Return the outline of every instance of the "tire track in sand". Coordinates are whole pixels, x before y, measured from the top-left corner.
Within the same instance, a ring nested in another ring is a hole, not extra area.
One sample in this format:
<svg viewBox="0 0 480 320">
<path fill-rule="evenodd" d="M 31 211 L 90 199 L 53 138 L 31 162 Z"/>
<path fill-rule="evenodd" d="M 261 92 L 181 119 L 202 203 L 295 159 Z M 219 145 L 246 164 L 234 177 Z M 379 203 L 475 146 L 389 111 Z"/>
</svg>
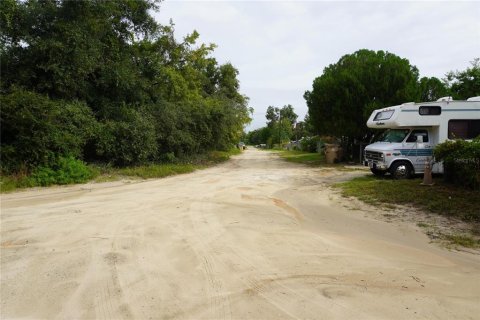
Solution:
<svg viewBox="0 0 480 320">
<path fill-rule="evenodd" d="M 220 237 L 226 230 L 220 225 L 213 227 L 211 225 L 212 219 L 207 219 L 205 212 L 211 212 L 211 202 L 207 202 L 203 199 L 199 201 L 192 200 L 190 206 L 189 217 L 194 229 L 195 241 L 190 243 L 192 248 L 202 260 L 202 266 L 206 279 L 207 298 L 209 301 L 209 308 L 210 318 L 221 319 L 232 319 L 229 294 L 225 290 L 224 282 L 216 276 L 223 273 L 220 269 L 217 260 L 211 249 L 211 240 Z M 190 211 L 195 213 L 190 213 Z"/>
</svg>

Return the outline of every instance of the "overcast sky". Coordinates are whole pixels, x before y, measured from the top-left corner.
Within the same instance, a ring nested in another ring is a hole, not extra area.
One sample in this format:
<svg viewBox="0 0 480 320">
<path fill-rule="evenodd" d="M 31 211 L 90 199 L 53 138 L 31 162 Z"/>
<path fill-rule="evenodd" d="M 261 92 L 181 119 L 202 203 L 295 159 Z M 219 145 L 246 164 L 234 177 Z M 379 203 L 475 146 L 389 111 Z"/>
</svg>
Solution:
<svg viewBox="0 0 480 320">
<path fill-rule="evenodd" d="M 315 77 L 320 76 L 325 67 L 338 61 L 342 56 L 364 48 L 372 50 L 385 50 L 407 59 L 419 69 L 421 76 L 434 76 L 442 79 L 449 70 L 464 70 L 475 57 L 480 57 L 480 2 L 424 2 L 308 1 L 179 1 L 166 0 L 155 15 L 156 19 L 165 25 L 171 18 L 175 24 L 176 36 L 179 40 L 194 30 L 199 31 L 201 43 L 215 43 L 218 47 L 213 54 L 220 63 L 231 62 L 239 71 L 241 92 L 250 98 L 249 106 L 255 109 L 252 122 L 246 131 L 265 126 L 265 110 L 270 105 L 281 107 L 287 104 L 292 104 L 301 121 L 308 110 L 303 95 L 306 90 L 310 90 Z"/>
</svg>

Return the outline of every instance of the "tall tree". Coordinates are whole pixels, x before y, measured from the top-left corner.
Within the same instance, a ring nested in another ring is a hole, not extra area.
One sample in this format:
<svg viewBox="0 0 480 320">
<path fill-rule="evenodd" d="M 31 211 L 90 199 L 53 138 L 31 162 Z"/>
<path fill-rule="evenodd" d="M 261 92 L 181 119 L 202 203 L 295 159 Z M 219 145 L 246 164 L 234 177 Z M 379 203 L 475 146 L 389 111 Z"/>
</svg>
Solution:
<svg viewBox="0 0 480 320">
<path fill-rule="evenodd" d="M 297 115 L 294 110 L 292 105 L 288 104 L 289 105 L 285 105 L 281 108 L 270 106 L 267 109 L 266 116 L 267 122 L 267 126 L 270 130 L 270 137 L 271 143 L 282 143 L 289 140 L 293 137 L 294 124 L 296 123 Z"/>
<path fill-rule="evenodd" d="M 467 99 L 476 96 L 480 96 L 480 58 L 475 58 L 471 63 L 471 67 L 470 67 L 463 71 L 452 71 L 446 74 L 445 80 L 450 89 L 452 95 L 454 99 Z"/>
<path fill-rule="evenodd" d="M 6 50 L 2 56 L 2 85 L 15 84 L 55 98 L 91 100 L 96 105 L 100 102 L 94 98 L 100 94 L 114 100 L 136 100 L 136 85 L 140 83 L 138 69 L 135 63 L 136 55 L 131 44 L 139 39 L 147 39 L 156 32 L 158 26 L 148 11 L 156 8 L 157 1 L 146 0 L 136 1 L 123 0 L 113 1 L 20 1 L 6 0 L 6 7 L 1 16 L 0 23 L 2 47 Z"/>
<path fill-rule="evenodd" d="M 419 82 L 418 89 L 419 87 L 419 101 L 434 101 L 440 98 L 448 95 L 449 91 L 444 82 L 435 77 L 427 78 L 429 77 L 422 77 Z"/>
<path fill-rule="evenodd" d="M 289 104 L 284 106 L 279 110 L 279 115 L 281 119 L 287 119 L 292 126 L 296 123 L 298 116 L 294 111 L 293 106 Z"/>
<path fill-rule="evenodd" d="M 280 114 L 280 109 L 276 107 L 270 106 L 267 109 L 266 114 L 267 124 L 270 128 L 271 127 L 279 120 Z"/>
<path fill-rule="evenodd" d="M 415 100 L 418 90 L 416 86 L 418 77 L 418 71 L 416 67 L 411 65 L 408 60 L 387 52 L 381 51 L 360 50 L 354 53 L 343 56 L 337 63 L 330 65 L 324 69 L 323 74 L 314 80 L 312 90 L 304 93 L 309 111 L 309 115 L 316 134 L 332 135 L 345 138 L 351 142 L 355 139 L 366 139 L 371 134 L 365 123 L 372 110 L 381 107 L 398 104 L 408 101 Z"/>
<path fill-rule="evenodd" d="M 298 115 L 295 113 L 292 105 L 288 104 L 289 105 L 285 105 L 281 108 L 270 106 L 267 109 L 266 113 L 267 125 L 271 126 L 277 122 L 283 119 L 286 119 L 293 126 L 296 122 Z"/>
</svg>

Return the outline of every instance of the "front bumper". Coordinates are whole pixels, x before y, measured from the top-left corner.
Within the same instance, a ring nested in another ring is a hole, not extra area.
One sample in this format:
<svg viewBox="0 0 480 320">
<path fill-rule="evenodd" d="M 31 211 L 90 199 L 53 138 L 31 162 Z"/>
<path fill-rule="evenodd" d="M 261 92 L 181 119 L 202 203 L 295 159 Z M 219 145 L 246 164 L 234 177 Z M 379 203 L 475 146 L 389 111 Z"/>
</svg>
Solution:
<svg viewBox="0 0 480 320">
<path fill-rule="evenodd" d="M 367 166 L 372 169 L 379 170 L 387 170 L 388 168 L 388 166 L 383 162 L 374 161 L 370 160 L 365 160 L 364 163 L 365 166 Z"/>
<path fill-rule="evenodd" d="M 365 151 L 364 164 L 372 169 L 379 170 L 386 170 L 389 168 L 388 167 L 385 162 L 385 157 L 383 153 L 382 152 L 370 150 L 366 149 Z"/>
</svg>

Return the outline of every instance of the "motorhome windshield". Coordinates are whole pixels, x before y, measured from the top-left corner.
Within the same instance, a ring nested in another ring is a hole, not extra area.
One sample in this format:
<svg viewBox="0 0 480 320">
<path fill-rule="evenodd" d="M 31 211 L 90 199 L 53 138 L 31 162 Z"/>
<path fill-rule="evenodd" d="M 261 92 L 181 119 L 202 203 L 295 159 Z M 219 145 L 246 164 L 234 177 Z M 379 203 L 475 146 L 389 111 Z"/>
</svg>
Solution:
<svg viewBox="0 0 480 320">
<path fill-rule="evenodd" d="M 409 129 L 388 129 L 380 135 L 379 139 L 376 141 L 385 142 L 402 142 L 410 131 Z"/>
</svg>

